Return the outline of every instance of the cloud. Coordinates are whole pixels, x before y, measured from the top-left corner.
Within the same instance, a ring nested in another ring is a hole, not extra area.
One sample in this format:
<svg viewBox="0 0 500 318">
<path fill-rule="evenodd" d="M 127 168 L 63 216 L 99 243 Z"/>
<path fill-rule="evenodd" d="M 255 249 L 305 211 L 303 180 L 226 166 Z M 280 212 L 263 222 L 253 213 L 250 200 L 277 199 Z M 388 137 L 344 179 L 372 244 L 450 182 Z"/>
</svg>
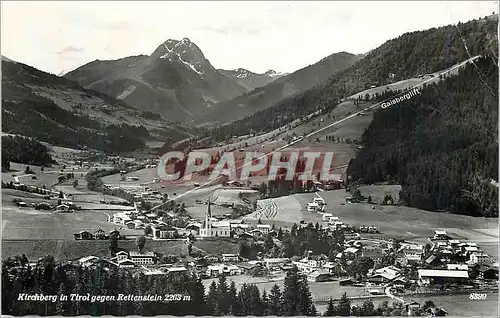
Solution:
<svg viewBox="0 0 500 318">
<path fill-rule="evenodd" d="M 63 49 L 60 51 L 56 53 L 58 54 L 75 53 L 82 53 L 84 52 L 84 48 L 81 48 L 69 45 L 70 46 L 67 46 Z"/>
</svg>

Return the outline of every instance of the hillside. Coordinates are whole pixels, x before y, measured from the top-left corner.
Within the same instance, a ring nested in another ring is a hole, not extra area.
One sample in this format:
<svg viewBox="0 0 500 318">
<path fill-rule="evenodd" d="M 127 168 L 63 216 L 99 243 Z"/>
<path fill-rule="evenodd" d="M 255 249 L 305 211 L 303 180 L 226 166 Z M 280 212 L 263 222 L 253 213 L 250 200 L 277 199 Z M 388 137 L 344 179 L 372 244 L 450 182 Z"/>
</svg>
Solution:
<svg viewBox="0 0 500 318">
<path fill-rule="evenodd" d="M 40 71 L 27 65 L 2 58 L 2 132 L 7 133 L 27 136 L 56 145 L 80 149 L 88 148 L 109 151 L 129 151 L 144 147 L 146 140 L 176 141 L 192 136 L 192 129 L 183 127 L 160 119 L 159 115 L 151 112 L 142 112 L 134 109 L 126 103 L 108 96 L 102 93 L 80 87 L 76 82 Z"/>
<path fill-rule="evenodd" d="M 417 96 L 376 112 L 372 122 L 362 137 L 362 148 L 354 160 L 350 162 L 347 173 L 352 175 L 352 180 L 364 183 L 372 183 L 382 181 L 396 182 L 402 185 L 400 196 L 403 204 L 427 210 L 445 210 L 453 213 L 477 216 L 498 217 L 498 187 L 491 182 L 498 180 L 498 69 L 494 60 L 487 58 L 476 60 L 477 69 L 471 63 L 457 75 L 426 87 Z"/>
<path fill-rule="evenodd" d="M 475 20 L 456 26 L 451 25 L 422 31 L 407 33 L 387 42 L 373 50 L 358 62 L 344 71 L 338 73 L 324 83 L 304 92 L 276 101 L 273 106 L 256 112 L 243 119 L 216 128 L 209 134 L 217 140 L 224 140 L 225 136 L 245 135 L 252 131 L 257 132 L 266 132 L 283 126 L 295 120 L 321 109 L 329 110 L 335 107 L 339 102 L 347 97 L 374 86 L 383 86 L 409 78 L 427 74 L 441 70 L 465 60 L 471 56 L 482 55 L 497 56 L 496 49 L 498 45 L 497 27 L 498 21 L 498 14 L 481 20 Z M 256 95 L 288 77 L 283 78 L 263 88 L 254 90 L 252 94 Z M 463 42 L 467 44 L 469 55 Z"/>
<path fill-rule="evenodd" d="M 333 75 L 350 67 L 362 58 L 361 54 L 359 56 L 345 52 L 340 52 L 331 55 L 314 64 L 282 77 L 263 87 L 257 88 L 248 93 L 242 95 L 228 101 L 216 104 L 211 112 L 206 119 L 220 122 L 238 119 L 249 115 L 255 112 L 269 107 L 283 99 L 296 94 L 301 93 L 325 81 Z"/>
<path fill-rule="evenodd" d="M 80 67 L 66 74 L 66 78 L 73 80 L 85 87 L 94 89 L 116 98 L 121 99 L 139 110 L 156 112 L 169 119 L 177 121 L 189 121 L 201 117 L 215 103 L 233 98 L 249 90 L 242 86 L 233 78 L 224 75 L 213 67 L 198 46 L 185 37 L 180 41 L 170 39 L 161 44 L 157 48 L 150 56 L 144 55 L 128 57 L 116 60 L 106 61 L 96 60 Z"/>
<path fill-rule="evenodd" d="M 240 85 L 244 87 L 249 91 L 259 87 L 262 87 L 270 83 L 287 74 L 278 73 L 273 70 L 269 70 L 262 74 L 255 73 L 242 68 L 239 68 L 234 70 L 227 70 L 219 69 L 220 72 L 226 76 L 233 79 Z"/>
</svg>

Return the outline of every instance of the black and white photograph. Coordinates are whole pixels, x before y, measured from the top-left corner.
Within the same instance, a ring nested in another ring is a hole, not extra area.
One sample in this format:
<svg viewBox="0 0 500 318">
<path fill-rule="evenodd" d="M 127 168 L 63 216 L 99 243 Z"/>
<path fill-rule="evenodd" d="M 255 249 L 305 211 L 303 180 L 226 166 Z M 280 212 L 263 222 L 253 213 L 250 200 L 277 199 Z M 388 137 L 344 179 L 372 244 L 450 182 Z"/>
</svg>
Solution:
<svg viewBox="0 0 500 318">
<path fill-rule="evenodd" d="M 499 222 L 499 88 L 498 1 L 1 1 L 1 214 L 1 316 L 331 316 L 499 317 Z"/>
</svg>

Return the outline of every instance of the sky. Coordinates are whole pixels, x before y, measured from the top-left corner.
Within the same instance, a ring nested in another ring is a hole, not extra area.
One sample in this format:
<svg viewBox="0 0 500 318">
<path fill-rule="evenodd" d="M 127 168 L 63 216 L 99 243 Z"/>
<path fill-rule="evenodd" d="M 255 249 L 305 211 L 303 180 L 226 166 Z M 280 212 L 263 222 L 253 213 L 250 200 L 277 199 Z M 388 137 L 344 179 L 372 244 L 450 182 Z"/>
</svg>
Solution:
<svg viewBox="0 0 500 318">
<path fill-rule="evenodd" d="M 372 1 L 362 2 L 308 2 L 291 1 L 265 2 L 261 1 L 201 2 L 91 1 L 24 2 L 20 1 L 1 1 L 1 54 L 9 58 L 54 74 L 69 71 L 96 59 L 107 60 L 142 54 L 150 54 L 162 43 L 168 39 L 180 39 L 187 37 L 199 47 L 214 67 L 226 69 L 245 68 L 251 71 L 261 73 L 271 69 L 281 72 L 291 72 L 312 64 L 333 53 L 344 51 L 356 54 L 366 53 L 387 41 L 404 33 L 468 21 L 498 12 L 498 2 L 471 1 L 449 2 L 424 1 L 420 2 L 397 1 L 379 2 Z"/>
</svg>

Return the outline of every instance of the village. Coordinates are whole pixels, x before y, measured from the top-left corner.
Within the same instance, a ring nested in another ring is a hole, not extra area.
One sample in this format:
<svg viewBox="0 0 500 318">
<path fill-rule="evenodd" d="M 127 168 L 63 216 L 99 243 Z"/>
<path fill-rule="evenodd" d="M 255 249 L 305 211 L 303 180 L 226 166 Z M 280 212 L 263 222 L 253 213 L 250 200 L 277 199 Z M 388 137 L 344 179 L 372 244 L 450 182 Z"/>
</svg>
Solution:
<svg viewBox="0 0 500 318">
<path fill-rule="evenodd" d="M 186 273 L 202 279 L 207 287 L 215 279 L 223 275 L 240 285 L 246 282 L 254 283 L 265 290 L 282 283 L 288 271 L 296 267 L 310 284 L 314 302 L 321 304 L 330 300 L 339 301 L 343 290 L 353 300 L 376 299 L 391 299 L 405 304 L 409 313 L 422 305 L 417 300 L 423 296 L 497 292 L 498 263 L 474 241 L 454 238 L 444 230 L 436 229 L 426 243 L 386 236 L 377 226 L 367 224 L 354 226 L 335 213 L 336 209 L 324 196 L 331 191 L 344 191 L 316 182 L 312 192 L 303 194 L 309 199 L 295 212 L 283 208 L 278 199 L 261 199 L 256 187 L 246 187 L 240 182 L 227 180 L 216 186 L 199 187 L 193 182 L 183 188 L 195 190 L 188 196 L 177 199 L 179 186 L 163 183 L 155 178 L 157 160 L 127 160 L 119 158 L 108 158 L 97 162 L 78 160 L 65 162 L 58 174 L 55 186 L 50 187 L 40 184 L 47 172 L 39 171 L 3 184 L 5 188 L 25 192 L 37 193 L 40 199 L 32 202 L 28 199 L 15 199 L 14 204 L 21 210 L 45 210 L 56 215 L 78 215 L 83 212 L 100 211 L 106 215 L 105 227 L 88 228 L 72 233 L 74 241 L 105 242 L 110 251 L 108 255 L 90 253 L 74 259 L 60 259 L 65 265 L 86 268 L 123 269 L 135 275 L 155 275 L 174 276 Z M 302 253 L 286 252 L 291 239 L 296 239 L 300 231 L 328 238 L 329 252 L 317 253 L 308 248 Z M 78 198 L 85 181 L 88 189 L 94 175 L 103 180 L 85 201 Z M 348 195 L 340 206 L 369 206 L 375 210 L 375 205 L 355 195 Z M 274 220 L 285 211 L 306 217 L 293 224 L 280 224 Z M 201 242 L 216 246 L 223 242 L 234 247 L 231 252 L 211 252 L 199 247 Z M 154 249 L 163 243 L 177 243 L 179 254 L 164 254 Z M 116 162 L 126 162 L 117 170 Z M 37 259 L 28 260 L 35 267 Z"/>
</svg>

